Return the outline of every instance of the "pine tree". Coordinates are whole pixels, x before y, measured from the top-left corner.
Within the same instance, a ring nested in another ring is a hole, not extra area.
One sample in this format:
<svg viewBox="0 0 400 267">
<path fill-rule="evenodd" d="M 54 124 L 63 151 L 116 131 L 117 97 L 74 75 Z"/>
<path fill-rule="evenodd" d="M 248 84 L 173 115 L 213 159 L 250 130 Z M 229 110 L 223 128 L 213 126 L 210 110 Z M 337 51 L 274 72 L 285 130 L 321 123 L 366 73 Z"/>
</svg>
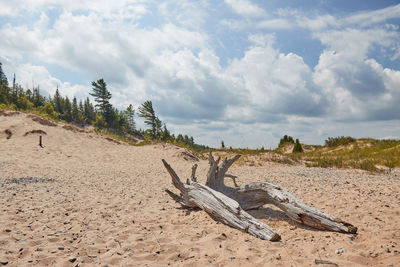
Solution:
<svg viewBox="0 0 400 267">
<path fill-rule="evenodd" d="M 296 139 L 295 146 L 294 144 L 293 151 L 291 152 L 296 153 L 302 153 L 303 151 L 303 149 L 299 141 L 299 139 Z"/>
<path fill-rule="evenodd" d="M 145 119 L 144 123 L 148 125 L 151 129 L 148 131 L 151 137 L 151 138 L 155 139 L 160 137 L 162 124 L 161 120 L 155 115 L 155 112 L 151 101 L 145 101 L 139 108 L 139 117 L 141 117 Z"/>
<path fill-rule="evenodd" d="M 44 105 L 45 103 L 46 102 L 44 97 L 40 94 L 40 90 L 39 85 L 38 87 L 33 89 L 33 94 L 32 98 L 34 106 L 35 107 L 39 107 Z M 18 90 L 16 90 L 16 98 L 18 98 Z"/>
<path fill-rule="evenodd" d="M 136 124 L 134 119 L 135 109 L 134 111 L 133 107 L 131 103 L 127 108 L 125 112 L 125 116 L 127 121 L 128 132 L 131 133 L 135 130 L 136 126 Z"/>
<path fill-rule="evenodd" d="M 287 143 L 295 144 L 293 143 L 295 143 L 293 137 L 286 135 L 284 135 L 283 138 L 280 139 L 279 147 L 286 144 Z"/>
<path fill-rule="evenodd" d="M 0 103 L 5 103 L 6 105 L 9 101 L 9 94 L 8 81 L 6 75 L 4 74 L 1 65 L 2 67 L 2 63 L 0 61 Z"/>
<path fill-rule="evenodd" d="M 76 97 L 74 97 L 72 103 L 72 108 L 71 113 L 72 117 L 72 121 L 76 123 L 79 123 L 80 121 L 79 111 Z"/>
<path fill-rule="evenodd" d="M 54 109 L 56 113 L 62 114 L 63 112 L 63 100 L 59 92 L 58 85 L 57 86 L 56 91 L 53 98 Z"/>
<path fill-rule="evenodd" d="M 84 111 L 85 123 L 90 124 L 96 120 L 96 116 L 95 111 L 93 106 L 90 102 L 89 98 L 87 97 L 84 103 Z"/>
<path fill-rule="evenodd" d="M 163 130 L 161 135 L 161 139 L 165 142 L 169 141 L 171 139 L 171 135 L 169 131 L 166 126 L 166 124 L 164 124 Z"/>
<path fill-rule="evenodd" d="M 25 94 L 26 94 L 27 97 L 29 101 L 33 102 L 33 95 L 31 90 L 29 89 L 27 89 Z"/>
<path fill-rule="evenodd" d="M 106 83 L 103 79 L 100 79 L 95 82 L 92 82 L 92 87 L 93 91 L 94 92 L 89 94 L 95 98 L 95 102 L 97 102 L 96 106 L 102 114 L 108 125 L 111 125 L 112 123 L 113 110 L 112 106 L 109 101 L 112 97 L 111 93 L 107 90 Z"/>
<path fill-rule="evenodd" d="M 66 97 L 64 101 L 64 108 L 63 119 L 68 122 L 71 122 L 72 120 L 72 108 L 71 103 L 68 97 Z"/>
<path fill-rule="evenodd" d="M 182 143 L 183 145 L 184 140 L 183 136 L 181 135 L 183 134 L 179 134 L 176 139 L 177 143 Z"/>
</svg>

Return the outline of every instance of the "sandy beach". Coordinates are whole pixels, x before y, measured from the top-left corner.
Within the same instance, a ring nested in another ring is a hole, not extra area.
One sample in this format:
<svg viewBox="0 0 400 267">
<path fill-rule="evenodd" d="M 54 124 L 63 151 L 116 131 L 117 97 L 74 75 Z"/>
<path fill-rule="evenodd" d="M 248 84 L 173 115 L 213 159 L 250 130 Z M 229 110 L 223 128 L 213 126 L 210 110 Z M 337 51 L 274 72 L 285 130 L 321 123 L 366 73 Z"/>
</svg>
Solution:
<svg viewBox="0 0 400 267">
<path fill-rule="evenodd" d="M 265 206 L 261 209 L 249 212 L 258 219 L 274 228 L 282 237 L 281 242 L 271 242 L 259 239 L 215 221 L 203 211 L 190 211 L 183 209 L 164 192 L 165 187 L 177 193 L 160 159 L 166 159 L 182 179 L 189 177 L 193 163 L 199 164 L 197 172 L 198 179 L 204 182 L 208 165 L 207 161 L 186 156 L 187 150 L 170 145 L 133 146 L 108 140 L 99 134 L 79 131 L 75 127 L 51 126 L 32 120 L 36 117 L 21 113 L 2 112 L 0 119 L 0 266 L 205 266 L 317 266 L 315 262 L 328 261 L 335 264 L 322 266 L 400 266 L 400 170 L 396 169 L 389 173 L 371 173 L 359 170 L 310 168 L 300 165 L 287 165 L 265 161 L 254 166 L 234 165 L 230 170 L 231 174 L 238 176 L 237 183 L 241 185 L 256 181 L 266 181 L 282 186 L 310 205 L 347 221 L 358 227 L 358 235 L 353 235 L 315 230 L 292 223 L 283 212 L 272 206 Z M 43 149 L 38 145 L 39 135 L 43 135 Z"/>
</svg>

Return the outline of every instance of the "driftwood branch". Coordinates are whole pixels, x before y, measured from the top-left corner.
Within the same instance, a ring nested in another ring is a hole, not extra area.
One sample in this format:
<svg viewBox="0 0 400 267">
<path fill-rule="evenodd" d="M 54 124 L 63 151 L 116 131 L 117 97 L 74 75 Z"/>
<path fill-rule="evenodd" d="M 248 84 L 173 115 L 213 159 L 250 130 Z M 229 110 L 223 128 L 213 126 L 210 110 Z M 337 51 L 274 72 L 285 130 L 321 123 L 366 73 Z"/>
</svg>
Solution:
<svg viewBox="0 0 400 267">
<path fill-rule="evenodd" d="M 258 221 L 244 210 L 256 209 L 261 207 L 266 204 L 272 204 L 278 207 L 286 213 L 288 217 L 297 223 L 302 224 L 318 229 L 353 234 L 357 232 L 357 227 L 340 219 L 309 206 L 286 190 L 276 185 L 265 182 L 259 182 L 253 183 L 240 187 L 237 186 L 234 176 L 226 174 L 227 170 L 241 155 L 236 155 L 228 159 L 226 159 L 219 165 L 220 157 L 216 161 L 210 152 L 209 157 L 210 166 L 207 176 L 206 186 L 198 183 L 195 176 L 197 165 L 193 166 L 191 175 L 186 184 L 182 183 L 178 176 L 168 163 L 164 160 L 162 160 L 172 179 L 173 184 L 181 193 L 180 197 L 168 190 L 166 191 L 171 197 L 183 206 L 192 208 L 197 207 L 203 209 L 213 217 L 223 221 L 227 224 L 234 227 L 245 231 L 260 238 L 275 241 L 281 238 L 272 228 Z M 228 187 L 224 183 L 224 177 L 229 177 L 234 179 L 235 188 Z"/>
<path fill-rule="evenodd" d="M 40 134 L 39 139 L 39 145 L 42 149 L 43 147 L 44 149 L 42 141 L 42 137 Z"/>
<path fill-rule="evenodd" d="M 242 230 L 259 238 L 274 241 L 280 240 L 280 236 L 270 227 L 258 221 L 253 217 L 241 208 L 239 204 L 234 200 L 219 192 L 214 190 L 209 187 L 196 182 L 190 179 L 189 184 L 183 184 L 169 164 L 164 160 L 162 160 L 172 179 L 173 183 L 181 192 L 181 196 L 178 196 L 168 190 L 167 193 L 176 201 L 186 207 L 198 207 L 207 212 L 210 216 L 227 224 L 235 228 Z"/>
</svg>

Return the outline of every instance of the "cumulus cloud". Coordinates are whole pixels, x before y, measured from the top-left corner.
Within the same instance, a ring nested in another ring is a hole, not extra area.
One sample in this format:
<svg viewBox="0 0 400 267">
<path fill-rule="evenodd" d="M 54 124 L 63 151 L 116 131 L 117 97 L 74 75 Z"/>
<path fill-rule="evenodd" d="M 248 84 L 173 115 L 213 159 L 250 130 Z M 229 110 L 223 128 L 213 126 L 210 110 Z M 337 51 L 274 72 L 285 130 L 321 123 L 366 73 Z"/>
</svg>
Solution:
<svg viewBox="0 0 400 267">
<path fill-rule="evenodd" d="M 42 10 L 52 10 L 58 8 L 63 8 L 61 9 L 68 12 L 81 11 L 92 12 L 101 14 L 104 18 L 121 19 L 137 19 L 147 13 L 146 3 L 149 1 L 139 0 L 125 0 L 115 1 L 99 0 L 95 2 L 88 0 L 75 1 L 65 0 L 51 1 L 53 0 L 39 0 L 31 1 L 17 0 L 9 1 L 0 0 L 1 6 L 0 15 L 5 16 L 16 17 L 21 15 L 21 13 L 36 13 Z"/>
<path fill-rule="evenodd" d="M 331 103 L 331 108 L 330 113 L 335 117 L 349 120 L 388 119 L 400 118 L 397 112 L 398 108 L 395 102 L 400 100 L 399 95 L 393 88 L 393 84 L 398 82 L 399 71 L 392 70 L 383 68 L 377 61 L 368 57 L 376 44 L 381 47 L 390 46 L 395 43 L 400 39 L 397 33 L 380 29 L 368 30 L 359 30 L 350 29 L 343 31 L 332 31 L 318 34 L 318 38 L 328 47 L 321 55 L 317 66 L 313 75 L 314 82 L 319 86 L 328 97 Z M 387 111 L 392 109 L 392 113 Z"/>
<path fill-rule="evenodd" d="M 308 14 L 294 10 L 279 10 L 266 16 L 265 10 L 247 0 L 225 0 L 231 11 L 242 16 L 238 21 L 229 16 L 220 20 L 218 34 L 227 28 L 237 31 L 246 42 L 240 44 L 241 52 L 223 62 L 212 43 L 217 33 L 205 28 L 208 18 L 207 9 L 211 8 L 209 1 L 195 2 L 186 0 L 162 2 L 152 6 L 150 1 L 126 1 L 112 2 L 103 0 L 93 5 L 84 0 L 78 4 L 73 1 L 59 1 L 42 0 L 28 2 L 19 15 L 29 13 L 34 17 L 33 23 L 6 23 L 0 27 L 0 58 L 8 75 L 15 72 L 19 83 L 30 88 L 39 84 L 45 95 L 53 94 L 57 84 L 64 95 L 81 98 L 86 97 L 91 89 L 89 84 L 69 83 L 51 72 L 51 65 L 84 76 L 88 81 L 104 78 L 113 94 L 112 103 L 121 109 L 131 103 L 136 106 L 150 98 L 161 118 L 169 123 L 173 131 L 197 135 L 200 142 L 208 143 L 218 135 L 228 144 L 236 142 L 243 146 L 251 146 L 277 139 L 285 133 L 311 140 L 310 136 L 324 136 L 330 129 L 325 122 L 349 121 L 354 122 L 400 119 L 400 71 L 386 67 L 374 56 L 376 51 L 383 57 L 396 60 L 400 54 L 400 36 L 396 27 L 391 24 L 376 24 L 399 16 L 396 11 L 398 7 L 354 14 L 341 19 L 332 15 Z M 297 28 L 308 29 L 311 36 L 324 46 L 316 66 L 308 66 L 300 54 L 280 50 L 276 31 Z M 6 1 L 0 16 L 12 16 L 8 10 L 16 7 L 18 1 Z M 145 27 L 141 26 L 140 19 L 148 14 L 150 18 L 161 17 L 157 22 Z M 237 44 L 226 43 L 227 50 Z M 52 13 L 53 9 L 59 10 L 56 16 Z M 377 16 L 376 20 L 368 20 L 372 16 Z M 220 145 L 218 140 L 213 145 Z"/>
<path fill-rule="evenodd" d="M 253 46 L 246 52 L 243 58 L 234 60 L 231 65 L 227 68 L 226 73 L 231 79 L 237 90 L 241 91 L 245 90 L 247 96 L 245 104 L 254 107 L 251 114 L 254 120 L 269 121 L 267 114 L 294 114 L 308 116 L 321 116 L 324 112 L 324 101 L 323 96 L 319 93 L 312 80 L 312 73 L 301 57 L 293 53 L 285 54 L 281 53 L 270 44 L 272 43 L 268 43 L 264 46 Z"/>
</svg>

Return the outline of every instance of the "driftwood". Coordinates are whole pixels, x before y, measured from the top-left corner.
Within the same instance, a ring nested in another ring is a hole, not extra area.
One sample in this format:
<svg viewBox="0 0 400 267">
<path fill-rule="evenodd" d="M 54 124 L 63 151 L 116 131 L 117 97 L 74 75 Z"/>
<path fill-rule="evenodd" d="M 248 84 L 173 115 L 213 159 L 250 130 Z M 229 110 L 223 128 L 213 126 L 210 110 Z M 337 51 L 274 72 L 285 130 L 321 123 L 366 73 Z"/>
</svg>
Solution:
<svg viewBox="0 0 400 267">
<path fill-rule="evenodd" d="M 298 223 L 303 224 L 317 229 L 355 234 L 358 231 L 356 227 L 340 219 L 309 206 L 284 189 L 276 185 L 265 182 L 259 182 L 253 183 L 240 187 L 236 186 L 235 176 L 225 174 L 229 168 L 241 155 L 237 155 L 225 160 L 219 165 L 220 157 L 216 161 L 210 152 L 209 157 L 210 166 L 207 176 L 206 185 L 198 184 L 195 174 L 197 165 L 193 166 L 191 178 L 187 180 L 186 184 L 182 182 L 176 173 L 166 161 L 162 160 L 172 179 L 173 184 L 181 193 L 180 197 L 168 190 L 165 191 L 176 201 L 186 207 L 203 209 L 213 217 L 233 227 L 237 228 L 262 239 L 273 241 L 280 240 L 280 236 L 270 227 L 258 221 L 244 210 L 258 209 L 266 204 L 272 204 L 278 207 L 286 213 L 289 218 Z M 224 177 L 232 178 L 236 187 L 229 187 L 224 184 Z"/>
<path fill-rule="evenodd" d="M 39 145 L 42 149 L 43 147 L 44 149 L 42 141 L 42 137 L 40 134 L 39 139 Z"/>
</svg>

